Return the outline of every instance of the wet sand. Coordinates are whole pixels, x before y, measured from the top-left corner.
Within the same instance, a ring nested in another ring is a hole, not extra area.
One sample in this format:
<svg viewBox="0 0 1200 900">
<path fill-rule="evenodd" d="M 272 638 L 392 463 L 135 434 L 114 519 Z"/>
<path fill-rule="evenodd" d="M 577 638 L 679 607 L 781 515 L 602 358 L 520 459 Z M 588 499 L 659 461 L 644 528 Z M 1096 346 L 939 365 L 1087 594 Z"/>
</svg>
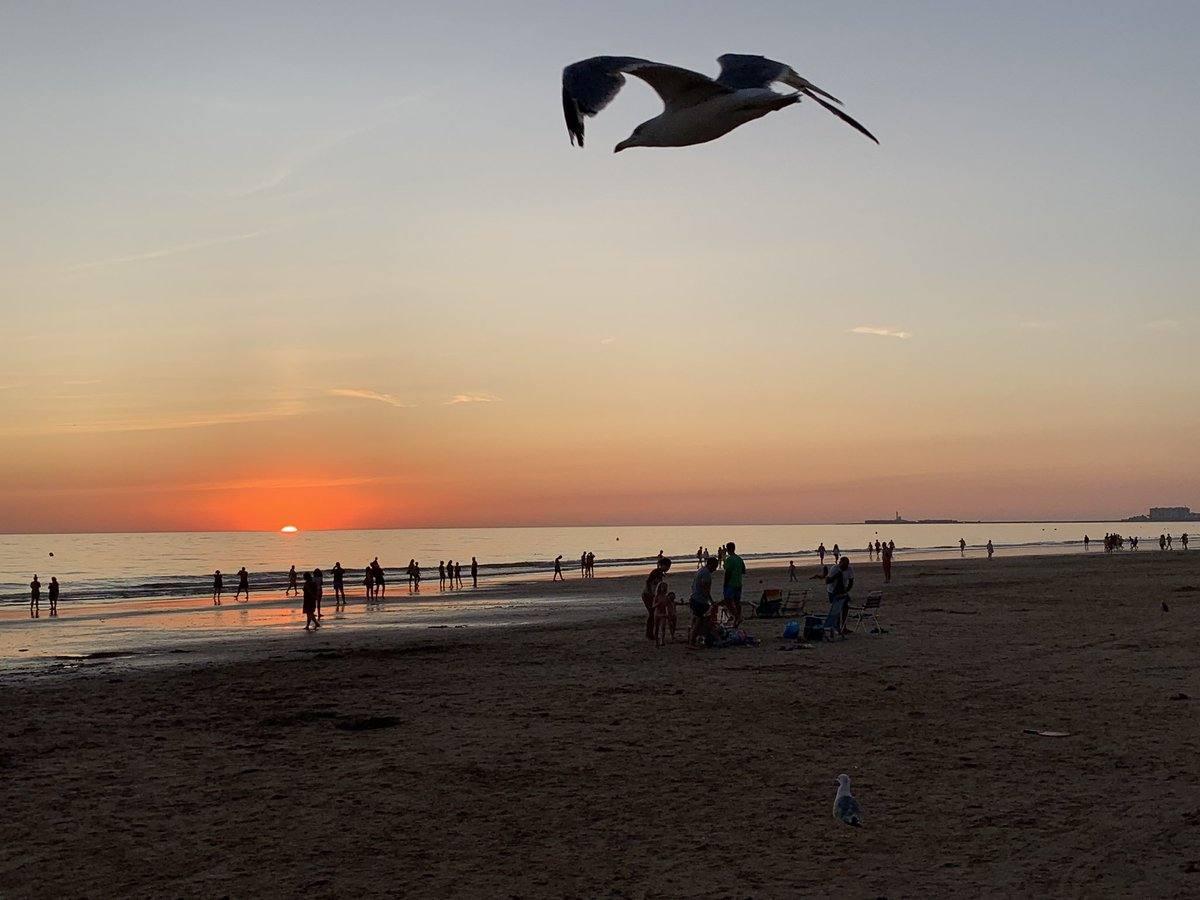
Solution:
<svg viewBox="0 0 1200 900">
<path fill-rule="evenodd" d="M 412 894 L 438 896 L 700 896 L 1195 895 L 1200 892 L 1200 554 L 1139 554 L 899 562 L 882 609 L 888 632 L 783 653 L 778 622 L 748 624 L 763 646 L 720 650 L 657 649 L 642 639 L 642 610 L 634 578 L 507 587 L 488 597 L 505 615 L 472 614 L 403 627 L 357 613 L 312 635 L 281 626 L 155 649 L 129 657 L 92 658 L 67 669 L 48 659 L 0 672 L 0 893 L 6 897 L 82 895 Z M 833 822 L 834 778 L 849 772 L 868 821 L 860 831 Z M 881 584 L 878 566 L 858 563 L 859 596 Z M 750 575 L 748 591 L 787 584 L 779 570 Z M 684 593 L 691 573 L 684 566 L 672 583 Z M 1027 728 L 1070 732 L 1057 738 L 1027 734 Z"/>
</svg>

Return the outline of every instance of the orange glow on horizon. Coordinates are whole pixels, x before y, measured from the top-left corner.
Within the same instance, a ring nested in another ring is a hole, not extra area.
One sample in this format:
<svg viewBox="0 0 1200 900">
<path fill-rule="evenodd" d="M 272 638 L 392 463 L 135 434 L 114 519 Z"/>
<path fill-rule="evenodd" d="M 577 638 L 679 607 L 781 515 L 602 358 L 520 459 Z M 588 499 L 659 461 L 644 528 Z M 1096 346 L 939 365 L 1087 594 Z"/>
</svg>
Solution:
<svg viewBox="0 0 1200 900">
<path fill-rule="evenodd" d="M 296 526 L 292 525 L 285 525 L 280 529 L 281 533 L 290 534 L 296 533 L 300 530 Z"/>
</svg>

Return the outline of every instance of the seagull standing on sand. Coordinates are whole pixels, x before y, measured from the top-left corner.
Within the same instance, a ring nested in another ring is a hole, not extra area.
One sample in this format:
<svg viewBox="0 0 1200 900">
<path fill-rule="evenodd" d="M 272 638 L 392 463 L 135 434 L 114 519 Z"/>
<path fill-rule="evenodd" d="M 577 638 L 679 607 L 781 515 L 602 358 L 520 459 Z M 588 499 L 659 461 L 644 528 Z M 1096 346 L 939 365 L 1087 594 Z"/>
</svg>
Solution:
<svg viewBox="0 0 1200 900">
<path fill-rule="evenodd" d="M 833 815 L 836 820 L 855 827 L 860 827 L 863 822 L 862 814 L 859 804 L 851 794 L 850 789 L 850 779 L 848 775 L 842 774 L 837 778 L 838 788 L 835 799 Z"/>
<path fill-rule="evenodd" d="M 562 96 L 565 119 L 572 144 L 584 145 L 584 118 L 596 115 L 613 100 L 625 82 L 624 74 L 634 75 L 649 84 L 665 103 L 663 113 L 639 125 L 628 138 L 615 146 L 614 153 L 630 147 L 681 147 L 712 141 L 748 122 L 800 102 L 806 96 L 878 144 L 878 140 L 864 126 L 836 107 L 842 102 L 805 79 L 787 65 L 757 55 L 725 54 L 718 58 L 721 70 L 716 80 L 684 68 L 632 57 L 598 56 L 569 65 L 563 70 Z M 791 93 L 779 93 L 770 88 L 778 82 L 796 89 Z"/>
</svg>

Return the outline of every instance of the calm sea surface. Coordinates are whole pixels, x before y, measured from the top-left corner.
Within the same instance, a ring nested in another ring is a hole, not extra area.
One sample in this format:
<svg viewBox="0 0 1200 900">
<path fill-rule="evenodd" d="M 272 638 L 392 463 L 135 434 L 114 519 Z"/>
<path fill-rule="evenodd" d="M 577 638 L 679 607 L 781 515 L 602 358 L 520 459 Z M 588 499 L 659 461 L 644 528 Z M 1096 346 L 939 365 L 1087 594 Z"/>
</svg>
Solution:
<svg viewBox="0 0 1200 900">
<path fill-rule="evenodd" d="M 63 599 L 86 600 L 202 595 L 210 591 L 213 570 L 225 572 L 228 591 L 237 587 L 233 573 L 245 565 L 256 590 L 282 589 L 288 567 L 329 569 L 336 560 L 349 570 L 348 584 L 360 582 L 354 575 L 377 555 L 391 577 L 398 580 L 409 559 L 417 559 L 425 578 L 436 575 L 440 560 L 463 561 L 465 571 L 473 555 L 479 559 L 481 576 L 490 579 L 548 575 L 558 553 L 568 574 L 578 571 L 580 553 L 592 551 L 598 568 L 616 569 L 647 564 L 662 550 L 680 563 L 694 559 L 698 547 L 706 546 L 715 554 L 718 544 L 732 539 L 747 560 L 794 560 L 807 565 L 822 541 L 830 551 L 836 543 L 855 559 L 866 556 L 867 540 L 895 541 L 899 557 L 957 555 L 960 536 L 968 542 L 968 553 L 978 553 L 990 538 L 999 553 L 1083 552 L 1082 539 L 1085 533 L 1095 540 L 1112 531 L 1142 537 L 1144 550 L 1156 549 L 1160 532 L 1200 534 L 1200 523 L 1087 523 L 1002 523 L 943 525 L 739 525 L 370 530 L 311 532 L 293 534 L 241 532 L 37 535 L 0 535 L 0 601 L 28 600 L 28 584 L 36 572 L 45 587 L 53 574 L 61 582 Z"/>
</svg>

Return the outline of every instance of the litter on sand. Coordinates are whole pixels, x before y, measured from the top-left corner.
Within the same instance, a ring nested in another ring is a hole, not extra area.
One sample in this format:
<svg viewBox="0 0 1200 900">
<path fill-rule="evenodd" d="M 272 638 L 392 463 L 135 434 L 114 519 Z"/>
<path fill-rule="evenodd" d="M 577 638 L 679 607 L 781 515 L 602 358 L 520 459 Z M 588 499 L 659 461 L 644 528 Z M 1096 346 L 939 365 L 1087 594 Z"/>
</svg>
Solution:
<svg viewBox="0 0 1200 900">
<path fill-rule="evenodd" d="M 1023 733 L 1046 737 L 1063 737 L 1070 736 L 1070 732 L 1061 731 L 1029 729 L 1027 729 L 1023 729 Z"/>
</svg>

